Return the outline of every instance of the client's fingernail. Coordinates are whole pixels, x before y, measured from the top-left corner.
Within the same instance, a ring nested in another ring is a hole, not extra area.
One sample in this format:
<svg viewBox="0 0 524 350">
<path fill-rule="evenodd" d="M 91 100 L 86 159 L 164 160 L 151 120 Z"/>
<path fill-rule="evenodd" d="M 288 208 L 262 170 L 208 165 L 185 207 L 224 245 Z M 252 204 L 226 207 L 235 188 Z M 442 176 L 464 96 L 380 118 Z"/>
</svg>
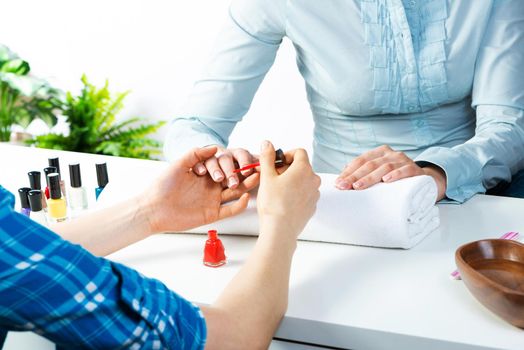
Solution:
<svg viewBox="0 0 524 350">
<path fill-rule="evenodd" d="M 199 175 L 203 175 L 206 171 L 205 165 L 204 167 L 202 164 L 198 164 L 196 168 L 197 172 Z"/>
<path fill-rule="evenodd" d="M 362 182 L 357 182 L 353 183 L 353 188 L 357 189 L 363 186 Z"/>
<path fill-rule="evenodd" d="M 262 151 L 269 147 L 269 141 L 265 140 L 264 140 L 261 145 L 261 151 Z"/>
<path fill-rule="evenodd" d="M 382 178 L 383 182 L 386 182 L 390 180 L 392 176 L 388 174 L 389 175 L 386 175 Z"/>
<path fill-rule="evenodd" d="M 228 181 L 228 187 L 231 188 L 237 185 L 238 185 L 238 180 L 234 177 L 230 177 Z"/>
<path fill-rule="evenodd" d="M 216 181 L 220 181 L 224 178 L 223 177 L 222 173 L 218 170 L 216 170 L 213 174 L 213 179 Z"/>
</svg>

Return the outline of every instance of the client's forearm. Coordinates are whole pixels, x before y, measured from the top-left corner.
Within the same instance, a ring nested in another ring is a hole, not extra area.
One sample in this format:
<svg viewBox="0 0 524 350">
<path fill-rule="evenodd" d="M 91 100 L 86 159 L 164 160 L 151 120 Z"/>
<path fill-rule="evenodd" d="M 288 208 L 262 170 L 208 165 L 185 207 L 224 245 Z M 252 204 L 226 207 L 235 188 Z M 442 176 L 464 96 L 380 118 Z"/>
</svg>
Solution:
<svg viewBox="0 0 524 350">
<path fill-rule="evenodd" d="M 254 250 L 246 263 L 225 289 L 216 302 L 210 307 L 203 307 L 208 329 L 208 348 L 247 349 L 266 349 L 287 308 L 290 268 L 293 254 L 296 247 L 296 241 L 291 239 L 288 235 L 278 235 L 276 230 L 268 228 L 271 232 L 262 232 L 258 240 Z"/>
<path fill-rule="evenodd" d="M 131 199 L 115 205 L 111 207 L 90 213 L 75 219 L 53 225 L 51 229 L 66 239 L 70 241 L 81 245 L 95 255 L 102 256 L 106 255 L 145 238 L 151 234 L 149 220 L 150 215 L 146 206 L 142 206 L 138 199 Z"/>
</svg>

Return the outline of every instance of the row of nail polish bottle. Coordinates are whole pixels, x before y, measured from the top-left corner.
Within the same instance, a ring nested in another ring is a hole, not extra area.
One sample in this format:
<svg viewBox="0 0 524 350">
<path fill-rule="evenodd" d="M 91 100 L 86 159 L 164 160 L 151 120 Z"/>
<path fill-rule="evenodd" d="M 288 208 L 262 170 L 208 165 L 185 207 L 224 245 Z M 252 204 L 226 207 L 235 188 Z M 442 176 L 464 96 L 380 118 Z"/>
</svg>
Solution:
<svg viewBox="0 0 524 350">
<path fill-rule="evenodd" d="M 40 180 L 31 183 L 31 188 L 26 187 L 18 189 L 21 205 L 21 213 L 37 221 L 42 224 L 46 224 L 47 220 L 41 218 L 43 214 L 45 219 L 45 214 L 44 205 L 47 210 L 48 216 L 51 222 L 59 222 L 64 221 L 67 217 L 67 205 L 60 186 L 60 174 L 56 172 L 47 174 L 46 178 L 47 182 L 46 193 L 50 194 L 47 200 L 43 198 L 41 189 L 37 189 Z M 29 173 L 30 178 L 36 178 L 41 173 L 33 171 Z"/>
<path fill-rule="evenodd" d="M 44 169 L 46 184 L 45 193 L 41 192 L 41 173 L 37 171 L 28 172 L 30 187 L 26 187 L 18 189 L 21 205 L 21 213 L 34 219 L 38 222 L 44 225 L 49 221 L 54 222 L 60 222 L 66 220 L 68 216 L 67 213 L 69 207 L 72 217 L 77 216 L 88 207 L 87 194 L 85 189 L 82 185 L 80 166 L 81 165 L 77 163 L 69 165 L 70 182 L 71 185 L 68 191 L 67 201 L 66 196 L 65 184 L 60 175 L 60 166 L 58 158 L 49 158 L 49 166 Z M 98 186 L 95 190 L 96 199 L 108 183 L 107 164 L 105 163 L 96 164 L 96 169 Z M 40 204 L 36 203 L 40 200 Z"/>
</svg>

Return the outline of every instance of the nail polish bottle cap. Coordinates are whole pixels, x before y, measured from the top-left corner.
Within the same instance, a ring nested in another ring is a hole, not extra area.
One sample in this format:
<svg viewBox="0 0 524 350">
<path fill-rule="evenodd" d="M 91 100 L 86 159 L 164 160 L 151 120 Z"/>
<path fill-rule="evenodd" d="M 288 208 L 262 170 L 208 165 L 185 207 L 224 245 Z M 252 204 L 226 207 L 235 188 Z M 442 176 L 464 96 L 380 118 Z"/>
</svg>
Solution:
<svg viewBox="0 0 524 350">
<path fill-rule="evenodd" d="M 216 240 L 218 238 L 217 234 L 217 230 L 209 230 L 208 233 L 208 238 L 211 239 Z"/>
<path fill-rule="evenodd" d="M 104 188 L 108 183 L 108 179 L 107 164 L 105 163 L 98 163 L 97 165 L 96 163 L 96 168 L 98 187 Z"/>
<path fill-rule="evenodd" d="M 69 166 L 69 170 L 71 185 L 71 187 L 76 188 L 78 188 L 82 186 L 81 175 L 80 168 L 80 164 L 76 163 L 77 164 L 70 164 Z"/>
<path fill-rule="evenodd" d="M 61 194 L 60 181 L 60 177 L 58 173 L 52 173 L 48 175 L 49 185 L 50 195 L 51 199 L 60 199 L 62 195 Z"/>
<path fill-rule="evenodd" d="M 282 149 L 278 149 L 274 152 L 276 153 L 275 164 L 276 167 L 281 167 L 285 165 L 286 165 L 286 160 L 284 152 L 283 153 Z"/>
<path fill-rule="evenodd" d="M 30 208 L 30 206 L 28 196 L 28 192 L 31 191 L 31 188 L 25 187 L 18 189 L 19 196 L 22 208 Z"/>
<path fill-rule="evenodd" d="M 42 191 L 40 190 L 30 190 L 28 194 L 29 201 L 30 207 L 32 212 L 37 212 L 42 210 L 42 199 L 41 201 L 42 195 Z"/>
<path fill-rule="evenodd" d="M 61 174 L 60 169 L 59 158 L 57 157 L 53 158 L 49 158 L 48 161 L 50 167 L 55 167 L 58 174 Z"/>
<path fill-rule="evenodd" d="M 48 175 L 52 173 L 56 173 L 57 171 L 56 167 L 51 166 L 53 167 L 48 167 L 43 169 L 45 175 L 47 187 L 49 187 L 49 184 Z"/>
<path fill-rule="evenodd" d="M 29 180 L 31 189 L 36 190 L 40 190 L 41 188 L 41 173 L 38 171 L 32 171 L 28 173 Z"/>
</svg>

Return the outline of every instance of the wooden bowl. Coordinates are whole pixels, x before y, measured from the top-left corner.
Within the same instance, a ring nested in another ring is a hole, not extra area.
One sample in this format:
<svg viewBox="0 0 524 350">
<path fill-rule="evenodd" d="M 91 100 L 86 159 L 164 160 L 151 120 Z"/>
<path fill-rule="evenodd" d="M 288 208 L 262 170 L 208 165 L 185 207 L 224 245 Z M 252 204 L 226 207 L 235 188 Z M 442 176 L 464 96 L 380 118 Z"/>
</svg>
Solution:
<svg viewBox="0 0 524 350">
<path fill-rule="evenodd" d="M 462 279 L 471 293 L 487 308 L 508 322 L 520 328 L 524 328 L 524 244 L 510 240 L 492 239 L 477 241 L 463 245 L 455 253 L 456 263 Z"/>
</svg>

